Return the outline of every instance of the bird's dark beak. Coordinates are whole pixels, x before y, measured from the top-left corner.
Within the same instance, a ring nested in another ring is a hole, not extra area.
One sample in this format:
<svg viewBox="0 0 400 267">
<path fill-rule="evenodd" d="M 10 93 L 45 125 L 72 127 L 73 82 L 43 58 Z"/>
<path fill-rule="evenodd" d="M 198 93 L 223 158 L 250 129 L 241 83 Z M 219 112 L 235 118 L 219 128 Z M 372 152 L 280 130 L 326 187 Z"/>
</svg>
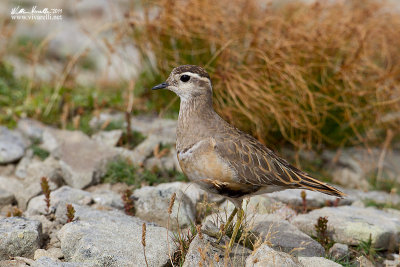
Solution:
<svg viewBox="0 0 400 267">
<path fill-rule="evenodd" d="M 153 87 L 152 90 L 155 90 L 167 88 L 169 85 L 169 84 L 165 82 L 163 83 L 162 83 Z"/>
</svg>

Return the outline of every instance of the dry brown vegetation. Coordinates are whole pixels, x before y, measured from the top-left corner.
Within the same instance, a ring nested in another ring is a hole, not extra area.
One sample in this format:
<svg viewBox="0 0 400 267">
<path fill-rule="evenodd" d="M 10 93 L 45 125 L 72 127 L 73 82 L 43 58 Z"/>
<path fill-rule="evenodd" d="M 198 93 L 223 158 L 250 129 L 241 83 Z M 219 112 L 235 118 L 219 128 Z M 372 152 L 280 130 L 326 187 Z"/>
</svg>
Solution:
<svg viewBox="0 0 400 267">
<path fill-rule="evenodd" d="M 144 8 L 129 13 L 127 20 L 134 30 L 133 37 L 149 66 L 147 72 L 155 74 L 161 79 L 165 79 L 173 67 L 182 64 L 204 65 L 211 74 L 215 95 L 215 107 L 222 116 L 240 128 L 253 134 L 263 141 L 278 146 L 282 139 L 300 148 L 311 148 L 314 143 L 319 147 L 326 145 L 335 147 L 350 144 L 370 144 L 382 141 L 389 129 L 400 135 L 400 123 L 395 120 L 385 120 L 385 115 L 400 111 L 400 13 L 391 12 L 390 4 L 381 1 L 343 1 L 319 2 L 310 5 L 298 2 L 282 4 L 268 4 L 254 0 L 223 0 L 219 1 L 203 0 L 158 0 L 154 1 L 141 1 Z M 149 96 L 162 109 L 176 99 L 172 94 Z"/>
</svg>

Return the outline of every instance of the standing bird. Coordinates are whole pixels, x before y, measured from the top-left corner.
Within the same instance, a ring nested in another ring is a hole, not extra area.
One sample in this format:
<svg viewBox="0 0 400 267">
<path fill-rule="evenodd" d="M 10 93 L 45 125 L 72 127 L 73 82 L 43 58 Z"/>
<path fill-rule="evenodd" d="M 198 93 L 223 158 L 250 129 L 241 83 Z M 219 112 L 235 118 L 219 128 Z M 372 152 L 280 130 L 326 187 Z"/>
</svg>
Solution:
<svg viewBox="0 0 400 267">
<path fill-rule="evenodd" d="M 212 85 L 210 77 L 203 67 L 192 65 L 182 65 L 173 70 L 166 81 L 152 88 L 153 90 L 166 89 L 172 91 L 180 97 L 180 108 L 178 121 L 176 146 L 178 159 L 181 169 L 187 177 L 206 191 L 224 196 L 234 203 L 235 208 L 229 217 L 224 227 L 226 230 L 237 213 L 237 219 L 228 248 L 231 249 L 244 216 L 244 212 L 242 208 L 242 202 L 245 197 L 293 188 L 301 188 L 320 192 L 339 197 L 344 197 L 343 193 L 333 187 L 315 179 L 291 165 L 285 160 L 279 157 L 253 137 L 239 130 L 224 120 L 214 111 L 212 103 Z M 221 231 L 218 243 L 225 234 Z"/>
</svg>

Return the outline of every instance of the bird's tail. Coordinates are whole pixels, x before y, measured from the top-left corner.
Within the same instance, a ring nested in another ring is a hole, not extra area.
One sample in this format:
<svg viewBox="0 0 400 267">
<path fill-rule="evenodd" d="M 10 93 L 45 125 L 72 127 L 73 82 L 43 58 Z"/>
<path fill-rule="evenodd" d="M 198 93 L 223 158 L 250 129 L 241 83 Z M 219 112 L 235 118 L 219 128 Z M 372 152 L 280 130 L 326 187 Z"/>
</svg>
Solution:
<svg viewBox="0 0 400 267">
<path fill-rule="evenodd" d="M 347 195 L 336 188 L 325 183 L 315 179 L 306 174 L 307 175 L 301 175 L 301 180 L 298 185 L 302 188 L 306 189 L 323 193 L 341 198 L 345 197 Z"/>
</svg>

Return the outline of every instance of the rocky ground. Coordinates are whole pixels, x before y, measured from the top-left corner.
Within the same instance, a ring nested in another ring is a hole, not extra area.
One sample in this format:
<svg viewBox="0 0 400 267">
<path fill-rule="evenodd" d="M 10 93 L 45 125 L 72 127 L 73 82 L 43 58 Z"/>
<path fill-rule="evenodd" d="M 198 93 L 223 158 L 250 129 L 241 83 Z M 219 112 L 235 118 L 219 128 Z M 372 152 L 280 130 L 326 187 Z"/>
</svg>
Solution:
<svg viewBox="0 0 400 267">
<path fill-rule="evenodd" d="M 289 190 L 256 196 L 246 202 L 246 217 L 245 226 L 240 232 L 240 239 L 229 255 L 215 242 L 219 228 L 233 208 L 232 204 L 217 196 L 209 195 L 189 182 L 173 182 L 173 178 L 166 183 L 157 184 L 161 180 L 144 178 L 138 183 L 104 183 L 104 176 L 110 176 L 110 164 L 124 159 L 136 166 L 135 171 L 145 173 L 143 170 L 179 172 L 174 149 L 176 121 L 145 117 L 133 117 L 131 123 L 133 133 L 142 135 L 136 147 L 130 148 L 120 142 L 126 134 L 124 130 L 124 115 L 117 113 L 103 113 L 91 120 L 90 125 L 95 133 L 91 137 L 79 131 L 59 130 L 29 119 L 21 119 L 13 130 L 0 126 L 0 266 L 147 266 L 170 266 L 172 261 L 175 266 L 305 266 L 396 266 L 400 263 L 398 255 L 400 228 L 400 196 L 395 192 L 372 191 L 364 192 L 367 174 L 377 167 L 378 161 L 373 158 L 380 154 L 378 148 L 367 155 L 359 149 L 344 150 L 340 155 L 327 151 L 322 154 L 334 181 L 354 189 L 343 189 L 349 196 L 341 200 L 318 193 L 299 190 Z M 383 162 L 384 170 L 389 176 L 399 177 L 400 151 L 389 152 Z M 50 190 L 50 208 L 46 208 L 45 195 L 41 186 L 42 176 L 47 178 Z M 72 205 L 75 212 L 73 218 L 68 216 L 67 204 Z M 130 198 L 121 197 L 127 189 L 133 189 Z M 229 241 L 230 229 L 220 245 Z M 106 130 L 111 123 L 122 126 Z M 170 205 L 171 201 L 176 195 L 174 203 Z"/>
</svg>

